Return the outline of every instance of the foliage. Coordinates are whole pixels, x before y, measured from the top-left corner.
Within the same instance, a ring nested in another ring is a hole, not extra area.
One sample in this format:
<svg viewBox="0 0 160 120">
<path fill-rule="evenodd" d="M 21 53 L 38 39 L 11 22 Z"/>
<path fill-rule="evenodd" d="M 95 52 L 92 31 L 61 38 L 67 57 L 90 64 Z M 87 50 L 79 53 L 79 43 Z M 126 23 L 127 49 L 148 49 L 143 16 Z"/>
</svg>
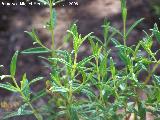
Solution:
<svg viewBox="0 0 160 120">
<path fill-rule="evenodd" d="M 30 48 L 21 52 L 21 54 L 46 54 L 47 52 L 48 57 L 39 57 L 45 60 L 51 72 L 49 74 L 50 78 L 48 79 L 41 77 L 32 80 L 28 80 L 25 72 L 19 85 L 15 78 L 16 70 L 16 65 L 19 52 L 17 51 L 13 57 L 10 66 L 10 75 L 0 75 L 1 80 L 8 78 L 12 79 L 12 83 L 0 83 L 0 87 L 13 92 L 20 93 L 24 103 L 17 111 L 5 116 L 4 119 L 19 115 L 28 115 L 33 114 L 39 120 L 45 119 L 50 120 L 56 119 L 79 120 L 120 120 L 124 119 L 129 120 L 130 116 L 134 114 L 134 119 L 145 120 L 147 112 L 151 112 L 155 119 L 159 119 L 160 115 L 160 76 L 156 75 L 155 71 L 160 62 L 156 57 L 159 50 L 152 52 L 153 40 L 155 37 L 160 44 L 160 32 L 156 24 L 152 30 L 152 34 L 147 34 L 135 44 L 131 46 L 127 46 L 126 42 L 130 33 L 143 19 L 138 20 L 129 27 L 129 29 L 126 29 L 127 14 L 126 1 L 122 0 L 121 1 L 123 28 L 122 32 L 111 25 L 109 21 L 105 20 L 103 26 L 104 40 L 100 40 L 98 37 L 94 36 L 92 32 L 85 36 L 78 33 L 78 29 L 76 23 L 72 24 L 67 34 L 67 39 L 73 38 L 73 51 L 56 49 L 54 45 L 54 31 L 56 18 L 55 9 L 53 9 L 55 1 L 51 0 L 39 0 L 50 7 L 50 20 L 46 23 L 47 29 L 51 34 L 51 38 L 52 44 L 50 48 L 48 48 L 44 45 L 36 34 L 34 28 L 31 32 L 27 32 L 32 39 L 34 43 L 38 45 L 38 47 Z M 85 57 L 80 61 L 77 59 L 79 54 L 79 49 L 85 40 L 89 42 L 91 47 L 91 55 Z M 41 80 L 46 80 L 46 87 L 35 95 L 31 91 L 31 86 L 33 83 L 37 83 Z M 123 67 L 121 68 L 117 67 L 117 63 L 111 53 L 113 49 L 109 49 L 109 44 L 113 43 L 118 52 L 119 60 L 123 62 Z M 46 103 L 40 107 L 34 106 L 32 105 L 39 100 L 46 95 L 49 99 Z M 139 77 L 144 70 L 147 73 L 146 78 Z M 146 95 L 146 98 L 142 98 L 139 91 Z M 123 43 L 119 42 L 123 39 Z"/>
</svg>

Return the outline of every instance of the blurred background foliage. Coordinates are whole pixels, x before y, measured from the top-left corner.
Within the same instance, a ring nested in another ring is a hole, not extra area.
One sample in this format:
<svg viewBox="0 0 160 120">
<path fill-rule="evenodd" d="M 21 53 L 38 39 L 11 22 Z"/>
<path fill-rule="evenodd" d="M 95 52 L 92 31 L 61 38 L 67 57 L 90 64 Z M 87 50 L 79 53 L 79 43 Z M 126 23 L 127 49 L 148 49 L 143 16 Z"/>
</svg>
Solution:
<svg viewBox="0 0 160 120">
<path fill-rule="evenodd" d="M 151 0 L 149 1 L 152 9 L 154 10 L 156 16 L 157 15 L 159 18 L 160 16 L 160 1 L 158 0 Z"/>
</svg>

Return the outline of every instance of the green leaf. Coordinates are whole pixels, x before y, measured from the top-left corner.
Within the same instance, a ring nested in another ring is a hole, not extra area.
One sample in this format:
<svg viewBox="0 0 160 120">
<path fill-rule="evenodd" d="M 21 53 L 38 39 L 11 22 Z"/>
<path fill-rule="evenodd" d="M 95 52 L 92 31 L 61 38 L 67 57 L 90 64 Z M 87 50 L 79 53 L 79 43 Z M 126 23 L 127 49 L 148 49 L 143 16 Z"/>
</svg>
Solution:
<svg viewBox="0 0 160 120">
<path fill-rule="evenodd" d="M 55 61 L 60 62 L 67 66 L 68 67 L 72 68 L 70 67 L 72 67 L 70 63 L 69 63 L 65 60 L 61 58 L 50 58 L 47 60 L 51 61 Z"/>
<path fill-rule="evenodd" d="M 34 113 L 33 112 L 29 110 L 24 110 L 21 112 L 12 112 L 10 113 L 5 115 L 2 119 L 3 120 L 8 120 L 10 118 L 20 116 L 26 115 L 30 115 Z"/>
<path fill-rule="evenodd" d="M 105 55 L 100 64 L 99 71 L 102 77 L 106 77 L 105 76 L 107 73 L 107 55 Z"/>
<path fill-rule="evenodd" d="M 127 8 L 123 8 L 122 11 L 123 22 L 126 23 L 127 15 Z"/>
<path fill-rule="evenodd" d="M 76 107 L 72 105 L 70 106 L 69 107 L 70 120 L 79 120 L 76 108 L 74 108 Z"/>
<path fill-rule="evenodd" d="M 123 37 L 123 34 L 116 28 L 110 26 L 110 30 L 113 32 L 117 33 L 121 36 Z"/>
<path fill-rule="evenodd" d="M 121 0 L 121 8 L 122 10 L 126 8 L 126 0 Z"/>
<path fill-rule="evenodd" d="M 24 74 L 21 82 L 21 90 L 25 96 L 29 101 L 30 98 L 30 92 L 29 83 L 26 77 L 26 74 Z"/>
<path fill-rule="evenodd" d="M 25 110 L 25 108 L 29 105 L 26 103 L 22 105 L 18 108 L 17 115 L 21 115 Z"/>
<path fill-rule="evenodd" d="M 142 19 L 137 20 L 128 30 L 126 34 L 126 37 L 128 37 L 128 36 L 133 29 L 140 23 L 144 20 L 144 18 L 140 18 Z"/>
<path fill-rule="evenodd" d="M 160 86 L 160 76 L 154 75 L 154 78 L 157 84 Z"/>
<path fill-rule="evenodd" d="M 82 38 L 82 35 L 78 33 L 78 29 L 76 24 L 74 24 L 71 30 L 68 30 L 68 32 L 72 35 L 73 39 L 73 44 L 74 52 L 77 53 L 79 48 L 84 41 L 89 37 L 91 36 L 92 32 L 87 35 L 86 36 Z"/>
<path fill-rule="evenodd" d="M 30 85 L 34 83 L 44 79 L 44 77 L 38 77 L 34 79 L 29 82 L 29 86 Z"/>
<path fill-rule="evenodd" d="M 88 38 L 92 35 L 90 34 L 93 34 L 93 32 L 92 32 L 88 34 L 84 37 L 83 38 L 80 45 L 79 46 Z"/>
<path fill-rule="evenodd" d="M 69 91 L 67 88 L 60 87 L 56 86 L 52 86 L 49 90 L 51 90 L 53 92 L 66 93 Z"/>
<path fill-rule="evenodd" d="M 58 74 L 53 75 L 52 73 L 51 76 L 51 77 L 54 83 L 55 84 L 59 86 L 61 86 L 61 84 L 60 79 Z"/>
<path fill-rule="evenodd" d="M 72 30 L 68 30 L 68 34 L 69 33 L 72 35 L 73 39 L 73 47 L 76 54 L 78 51 L 78 45 L 80 40 L 79 39 L 78 29 L 76 24 L 74 24 L 72 28 L 70 29 Z"/>
<path fill-rule="evenodd" d="M 57 13 L 55 9 L 53 9 L 53 14 L 52 12 L 53 16 L 53 19 L 52 17 L 53 23 L 53 28 L 55 28 L 57 21 Z"/>
<path fill-rule="evenodd" d="M 126 0 L 121 0 L 121 10 L 122 14 L 123 22 L 126 23 L 127 13 Z"/>
<path fill-rule="evenodd" d="M 49 5 L 49 1 L 47 0 L 37 0 L 40 2 L 44 4 L 45 5 Z"/>
<path fill-rule="evenodd" d="M 138 111 L 140 118 L 140 120 L 146 120 L 146 110 L 144 105 L 142 104 L 144 103 L 138 102 Z"/>
<path fill-rule="evenodd" d="M 1 83 L 0 84 L 0 88 L 2 88 L 12 92 L 18 92 L 18 89 L 12 85 L 8 83 L 5 84 Z"/>
<path fill-rule="evenodd" d="M 93 35 L 89 37 L 89 40 L 93 40 L 94 42 L 94 40 L 99 43 L 99 44 L 103 46 L 105 44 L 96 36 Z"/>
<path fill-rule="evenodd" d="M 85 58 L 81 61 L 78 63 L 77 67 L 79 68 L 83 68 L 85 65 L 87 63 L 92 59 L 94 58 L 94 55 L 92 55 L 90 56 Z"/>
<path fill-rule="evenodd" d="M 89 87 L 89 84 L 84 84 L 82 85 L 78 84 L 73 91 L 75 93 L 79 93 L 80 92 L 87 87 Z"/>
<path fill-rule="evenodd" d="M 37 47 L 35 48 L 30 48 L 22 51 L 21 53 L 24 54 L 39 54 L 46 53 L 50 53 L 51 51 L 45 48 L 41 47 Z"/>
<path fill-rule="evenodd" d="M 73 64 L 72 61 L 73 63 L 72 58 L 72 54 L 65 50 L 57 50 L 56 52 L 58 56 L 62 56 L 66 62 L 70 64 L 71 65 Z M 71 71 L 71 67 L 72 66 L 67 66 L 67 72 L 70 73 Z"/>
<path fill-rule="evenodd" d="M 47 26 L 47 29 L 51 30 L 55 28 L 56 24 L 57 20 L 56 22 L 57 15 L 56 11 L 53 7 L 52 11 L 52 15 L 50 16 L 50 20 L 51 21 L 47 22 L 46 28 Z"/>
<path fill-rule="evenodd" d="M 84 93 L 89 99 L 93 98 L 94 100 L 96 96 L 95 93 L 89 88 L 91 87 L 86 87 L 82 89 L 81 92 Z"/>
<path fill-rule="evenodd" d="M 0 80 L 2 80 L 6 78 L 12 78 L 12 76 L 10 75 L 2 75 L 1 77 L 0 75 Z"/>
<path fill-rule="evenodd" d="M 107 20 L 107 19 L 105 19 L 102 27 L 103 27 L 103 32 L 105 43 L 108 38 L 109 34 L 110 21 L 109 23 Z"/>
<path fill-rule="evenodd" d="M 12 77 L 14 77 L 16 72 L 16 67 L 18 54 L 18 52 L 17 50 L 12 58 L 10 66 L 10 73 Z"/>
<path fill-rule="evenodd" d="M 54 1 L 55 5 L 56 5 L 60 3 L 66 1 L 64 0 L 56 0 Z"/>
<path fill-rule="evenodd" d="M 42 97 L 46 95 L 47 95 L 46 89 L 43 89 L 41 90 L 37 92 L 35 92 L 37 93 L 32 95 L 34 95 L 31 101 L 32 102 L 33 102 L 40 99 Z"/>
<path fill-rule="evenodd" d="M 160 32 L 156 23 L 155 22 L 154 27 L 152 31 L 156 38 L 159 44 L 160 44 Z"/>
<path fill-rule="evenodd" d="M 71 40 L 72 35 L 69 31 L 66 36 L 65 34 L 64 41 L 65 43 L 69 42 L 70 38 Z M 69 29 L 71 32 L 74 27 L 74 25 L 78 22 L 76 21 L 75 21 L 70 25 Z"/>
<path fill-rule="evenodd" d="M 128 55 L 127 57 L 124 51 L 119 51 L 118 55 L 125 65 L 129 65 L 128 64 L 130 60 Z"/>
<path fill-rule="evenodd" d="M 112 40 L 112 42 L 115 46 L 120 45 L 122 44 L 114 38 L 110 39 Z"/>
<path fill-rule="evenodd" d="M 25 31 L 25 33 L 27 33 L 32 39 L 35 45 L 35 43 L 36 43 L 43 47 L 44 48 L 46 48 L 42 43 L 38 36 L 37 35 L 34 29 L 33 28 L 31 32 Z"/>
<path fill-rule="evenodd" d="M 98 58 L 100 55 L 102 48 L 102 46 L 99 46 L 98 42 L 95 44 L 91 38 L 90 41 L 92 52 L 93 55 Z"/>
</svg>

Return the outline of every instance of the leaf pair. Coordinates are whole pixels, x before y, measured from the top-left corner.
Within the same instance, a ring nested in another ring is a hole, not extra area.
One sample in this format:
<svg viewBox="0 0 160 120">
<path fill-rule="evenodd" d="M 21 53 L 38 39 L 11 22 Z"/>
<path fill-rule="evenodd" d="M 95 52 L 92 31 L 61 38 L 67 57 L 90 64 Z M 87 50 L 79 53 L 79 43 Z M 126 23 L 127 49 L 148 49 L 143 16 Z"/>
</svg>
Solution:
<svg viewBox="0 0 160 120">
<path fill-rule="evenodd" d="M 31 32 L 25 31 L 32 39 L 33 40 L 33 44 L 37 44 L 41 46 L 42 47 L 47 49 L 42 43 L 38 36 L 37 35 L 34 29 L 33 28 Z"/>
<path fill-rule="evenodd" d="M 92 54 L 97 58 L 99 58 L 100 54 L 101 54 L 102 46 L 99 46 L 98 42 L 96 43 L 94 43 L 93 39 L 90 39 L 90 42 L 92 50 Z"/>
</svg>

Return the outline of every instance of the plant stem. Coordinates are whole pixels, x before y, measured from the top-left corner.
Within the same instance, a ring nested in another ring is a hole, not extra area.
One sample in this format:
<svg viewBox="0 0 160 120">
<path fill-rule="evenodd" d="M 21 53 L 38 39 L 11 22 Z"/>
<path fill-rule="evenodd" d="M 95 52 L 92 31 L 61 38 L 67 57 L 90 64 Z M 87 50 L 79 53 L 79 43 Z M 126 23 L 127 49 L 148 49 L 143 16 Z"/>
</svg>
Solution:
<svg viewBox="0 0 160 120">
<path fill-rule="evenodd" d="M 99 68 L 98 57 L 95 58 L 96 62 L 96 66 L 98 78 L 98 82 L 99 90 L 100 97 L 99 95 L 100 99 L 99 97 L 100 100 L 100 102 L 101 100 L 103 104 L 104 103 L 103 98 L 102 90 L 101 83 L 101 77 L 99 72 Z"/>
<path fill-rule="evenodd" d="M 13 76 L 11 77 L 13 81 L 13 82 L 18 90 L 20 91 L 20 88 L 17 83 L 15 78 Z"/>
<path fill-rule="evenodd" d="M 28 102 L 28 104 L 31 109 L 37 120 L 42 120 L 42 117 L 39 116 L 41 116 L 33 107 L 29 101 L 27 97 L 26 99 L 26 97 L 21 90 L 17 83 L 15 78 L 13 76 L 12 79 L 15 85 L 22 97 L 27 104 Z"/>
<path fill-rule="evenodd" d="M 73 93 L 72 86 L 74 79 L 76 69 L 77 63 L 77 53 L 75 53 L 74 60 L 73 69 L 71 73 L 71 78 L 70 82 L 72 83 L 69 83 L 69 96 L 68 103 L 71 104 L 72 102 L 72 95 Z"/>
<path fill-rule="evenodd" d="M 148 83 L 153 73 L 155 72 L 159 65 L 159 63 L 156 63 L 153 68 L 151 72 L 149 74 L 144 82 L 146 85 Z"/>
<path fill-rule="evenodd" d="M 54 50 L 54 28 L 53 24 L 55 24 L 52 22 L 55 22 L 51 19 L 53 19 L 53 12 L 52 5 L 53 7 L 53 2 L 54 1 L 50 0 L 50 7 L 49 5 L 50 9 L 50 23 L 51 27 L 50 30 L 52 43 L 51 44 L 51 49 Z"/>
<path fill-rule="evenodd" d="M 36 111 L 30 102 L 28 102 L 28 104 L 32 110 L 34 115 L 35 115 L 36 119 L 39 120 L 43 120 L 43 119 L 40 114 Z"/>
<path fill-rule="evenodd" d="M 36 111 L 28 99 L 27 97 L 26 99 L 26 97 L 21 90 L 20 93 L 22 97 L 25 101 L 27 104 L 28 102 L 28 104 L 32 111 L 37 120 L 42 120 L 42 118 L 40 114 Z"/>
<path fill-rule="evenodd" d="M 126 44 L 126 20 L 123 20 L 123 34 L 124 46 L 128 46 Z"/>
</svg>

